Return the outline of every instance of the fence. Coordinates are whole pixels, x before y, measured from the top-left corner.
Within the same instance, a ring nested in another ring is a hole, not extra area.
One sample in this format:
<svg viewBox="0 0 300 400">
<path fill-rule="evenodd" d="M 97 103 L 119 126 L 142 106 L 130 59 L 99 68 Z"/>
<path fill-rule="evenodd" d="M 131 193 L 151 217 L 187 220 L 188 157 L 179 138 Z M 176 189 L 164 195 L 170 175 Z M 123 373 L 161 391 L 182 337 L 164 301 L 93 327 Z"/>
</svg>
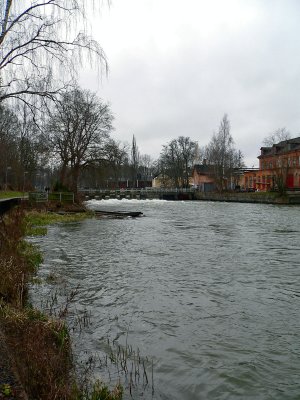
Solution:
<svg viewBox="0 0 300 400">
<path fill-rule="evenodd" d="M 74 203 L 74 193 L 70 192 L 50 192 L 52 193 L 44 192 L 33 192 L 29 193 L 29 201 L 38 203 L 41 202 L 55 201 L 63 203 L 64 202 Z"/>
</svg>

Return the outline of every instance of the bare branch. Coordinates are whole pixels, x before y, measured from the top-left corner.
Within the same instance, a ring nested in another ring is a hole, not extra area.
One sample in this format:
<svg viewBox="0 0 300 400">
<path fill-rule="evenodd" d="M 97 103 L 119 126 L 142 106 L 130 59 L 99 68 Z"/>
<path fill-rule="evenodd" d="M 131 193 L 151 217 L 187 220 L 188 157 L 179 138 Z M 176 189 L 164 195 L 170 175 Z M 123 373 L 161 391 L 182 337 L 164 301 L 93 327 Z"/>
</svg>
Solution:
<svg viewBox="0 0 300 400">
<path fill-rule="evenodd" d="M 47 89 L 50 94 L 56 93 L 61 85 L 60 81 L 66 80 L 71 81 L 75 79 L 78 67 L 84 61 L 95 61 L 97 66 L 104 67 L 107 74 L 108 70 L 105 53 L 97 41 L 93 40 L 85 31 L 76 34 L 73 22 L 79 17 L 78 21 L 82 23 L 85 15 L 84 4 L 86 0 L 26 0 L 27 6 L 23 9 L 20 0 L 3 0 L 4 11 L 2 15 L 0 41 L 0 69 L 1 73 L 0 86 L 0 102 L 16 96 L 44 96 Z M 89 57 L 82 58 L 83 51 L 88 53 Z M 42 88 L 39 92 L 36 87 Z"/>
</svg>

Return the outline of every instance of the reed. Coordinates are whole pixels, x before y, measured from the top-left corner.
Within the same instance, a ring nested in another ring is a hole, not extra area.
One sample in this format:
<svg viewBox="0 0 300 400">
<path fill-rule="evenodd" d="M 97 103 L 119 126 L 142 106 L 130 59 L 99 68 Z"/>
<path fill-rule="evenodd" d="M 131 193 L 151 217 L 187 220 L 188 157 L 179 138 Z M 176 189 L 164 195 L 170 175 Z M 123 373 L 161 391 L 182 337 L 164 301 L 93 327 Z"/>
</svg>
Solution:
<svg viewBox="0 0 300 400">
<path fill-rule="evenodd" d="M 142 397 L 147 392 L 150 396 L 154 396 L 154 385 L 153 360 L 149 360 L 148 357 L 143 357 L 139 349 L 133 349 L 133 347 L 126 342 L 124 346 L 116 343 L 116 341 L 110 341 L 108 337 L 106 340 L 106 346 L 105 355 L 92 358 L 90 358 L 90 364 L 93 363 L 93 367 L 89 368 L 92 370 L 98 367 L 101 370 L 105 371 L 108 376 L 108 382 L 117 387 L 121 382 L 124 389 L 123 390 L 130 394 L 131 397 L 135 396 Z"/>
<path fill-rule="evenodd" d="M 5 335 L 7 344 L 16 365 L 21 382 L 29 398 L 43 400 L 120 400 L 122 396 L 122 386 L 117 386 L 110 390 L 104 383 L 97 382 L 85 390 L 79 386 L 75 372 L 69 330 L 65 319 L 70 305 L 76 295 L 76 290 L 71 292 L 65 304 L 57 311 L 52 316 L 35 309 L 28 304 L 28 283 L 34 276 L 42 257 L 37 248 L 22 239 L 27 231 L 30 219 L 26 217 L 24 222 L 24 213 L 21 209 L 17 208 L 0 218 L 0 250 L 1 254 L 0 263 L 0 325 Z M 88 323 L 88 316 L 78 319 L 79 326 L 83 326 Z M 33 217 L 34 222 L 43 220 L 43 224 L 49 221 L 48 217 L 42 218 Z M 0 395 L 5 394 L 2 387 Z"/>
</svg>

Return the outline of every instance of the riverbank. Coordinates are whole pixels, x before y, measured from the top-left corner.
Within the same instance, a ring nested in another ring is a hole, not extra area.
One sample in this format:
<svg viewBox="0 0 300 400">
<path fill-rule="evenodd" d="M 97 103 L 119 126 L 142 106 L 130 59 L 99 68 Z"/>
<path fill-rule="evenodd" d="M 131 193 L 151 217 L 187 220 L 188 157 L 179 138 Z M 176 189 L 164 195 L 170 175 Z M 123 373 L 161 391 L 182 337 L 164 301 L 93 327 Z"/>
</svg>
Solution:
<svg viewBox="0 0 300 400">
<path fill-rule="evenodd" d="M 42 261 L 42 256 L 38 249 L 24 240 L 30 220 L 25 221 L 23 209 L 16 207 L 1 218 L 0 233 L 1 251 L 0 272 L 1 276 L 0 289 L 0 326 L 2 334 L 2 347 L 1 367 L 3 377 L 1 383 L 1 395 L 5 398 L 20 398 L 20 386 L 28 394 L 28 398 L 50 399 L 57 398 L 65 399 L 70 398 L 73 390 L 73 383 L 70 344 L 69 344 L 64 322 L 60 320 L 55 320 L 32 308 L 28 301 L 28 285 L 33 278 L 39 265 Z"/>
<path fill-rule="evenodd" d="M 194 192 L 194 200 L 207 201 L 234 202 L 241 203 L 248 203 L 271 204 L 300 204 L 300 193 L 294 192 L 287 192 L 285 195 L 281 196 L 276 192 L 255 192 L 251 193 L 243 192 L 224 192 L 220 193 L 214 192 Z"/>
<path fill-rule="evenodd" d="M 10 353 L 7 346 L 5 337 L 0 328 L 0 399 L 3 400 L 16 400 L 14 399 L 29 400 L 21 384 L 12 359 Z"/>
<path fill-rule="evenodd" d="M 0 272 L 1 277 L 0 288 L 0 399 L 22 399 L 33 398 L 43 400 L 57 399 L 64 400 L 99 400 L 105 398 L 112 400 L 120 400 L 122 396 L 122 388 L 117 388 L 111 393 L 105 385 L 97 383 L 90 388 L 79 386 L 73 365 L 71 340 L 65 320 L 66 306 L 59 315 L 47 315 L 32 307 L 28 300 L 28 286 L 33 279 L 39 265 L 42 261 L 42 255 L 37 248 L 23 240 L 24 236 L 35 234 L 46 234 L 45 225 L 52 223 L 77 221 L 88 217 L 90 213 L 70 214 L 41 213 L 33 210 L 25 213 L 19 206 L 1 216 L 0 225 L 0 239 L 1 249 Z"/>
</svg>

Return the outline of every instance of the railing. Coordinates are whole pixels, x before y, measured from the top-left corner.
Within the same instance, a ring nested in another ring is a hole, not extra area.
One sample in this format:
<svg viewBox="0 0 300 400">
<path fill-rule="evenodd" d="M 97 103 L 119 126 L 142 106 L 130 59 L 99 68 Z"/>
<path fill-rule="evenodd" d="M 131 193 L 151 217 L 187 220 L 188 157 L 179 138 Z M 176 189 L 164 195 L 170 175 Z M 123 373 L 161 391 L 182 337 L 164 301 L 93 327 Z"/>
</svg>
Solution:
<svg viewBox="0 0 300 400">
<path fill-rule="evenodd" d="M 50 192 L 52 193 L 44 192 L 30 192 L 29 195 L 29 201 L 36 202 L 36 203 L 43 202 L 53 201 L 66 202 L 70 202 L 74 203 L 74 193 L 70 192 Z"/>
<path fill-rule="evenodd" d="M 193 193 L 198 190 L 195 188 L 138 188 L 116 189 L 95 189 L 92 188 L 88 189 L 80 189 L 79 191 L 80 193 L 88 195 L 93 194 L 93 195 L 98 194 L 104 194 L 109 193 L 113 194 L 114 193 L 116 194 L 137 193 L 137 194 L 142 193 Z"/>
<path fill-rule="evenodd" d="M 48 200 L 51 201 L 67 202 L 71 202 L 74 203 L 74 193 L 72 192 L 52 192 L 48 194 Z"/>
<path fill-rule="evenodd" d="M 29 201 L 37 203 L 42 202 L 47 202 L 48 200 L 48 193 L 46 192 L 31 192 L 28 194 L 29 200 Z"/>
</svg>

